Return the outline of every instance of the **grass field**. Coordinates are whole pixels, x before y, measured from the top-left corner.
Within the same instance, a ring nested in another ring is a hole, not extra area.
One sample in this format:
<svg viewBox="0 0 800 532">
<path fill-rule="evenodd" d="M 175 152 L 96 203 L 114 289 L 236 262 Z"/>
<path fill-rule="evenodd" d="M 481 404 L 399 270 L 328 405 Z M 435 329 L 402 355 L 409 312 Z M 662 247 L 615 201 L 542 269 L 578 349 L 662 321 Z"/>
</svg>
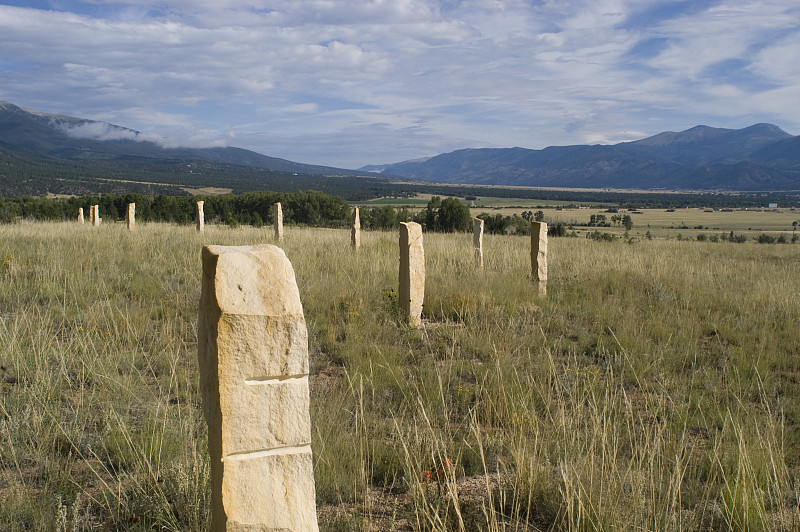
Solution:
<svg viewBox="0 0 800 532">
<path fill-rule="evenodd" d="M 628 235 L 643 238 L 649 230 L 651 236 L 663 238 L 675 238 L 696 239 L 697 235 L 703 233 L 707 236 L 733 231 L 752 239 L 763 233 L 779 237 L 782 233 L 789 240 L 796 229 L 792 222 L 800 222 L 800 211 L 793 209 L 762 209 L 754 208 L 725 211 L 700 208 L 687 208 L 670 210 L 661 209 L 618 210 L 620 215 L 631 215 L 635 227 Z M 595 231 L 597 227 L 582 227 L 589 223 L 591 215 L 604 214 L 610 224 L 612 213 L 607 213 L 604 207 L 587 205 L 580 208 L 560 207 L 563 202 L 515 198 L 502 198 L 484 197 L 470 203 L 472 216 L 484 215 L 521 216 L 524 212 L 541 210 L 547 223 L 561 222 L 574 226 L 574 230 L 581 236 L 588 231 Z M 383 198 L 362 203 L 362 207 L 390 205 L 416 213 L 425 208 L 432 195 L 428 194 L 413 198 Z M 625 234 L 624 226 L 613 225 L 599 230 L 618 235 Z"/>
<path fill-rule="evenodd" d="M 790 234 L 794 229 L 793 222 L 800 220 L 800 212 L 788 210 L 736 210 L 728 212 L 718 211 L 710 211 L 696 209 L 678 209 L 671 212 L 664 209 L 644 209 L 633 212 L 621 209 L 618 214 L 632 216 L 635 232 L 655 231 L 665 236 L 681 234 L 690 235 L 705 232 L 709 234 L 733 231 L 737 233 L 783 232 Z M 610 223 L 612 214 L 602 209 L 590 209 L 541 209 L 548 222 L 563 222 L 569 224 L 588 224 L 591 215 L 604 214 Z M 498 212 L 506 215 L 521 214 L 525 209 L 501 209 L 497 211 L 489 211 L 472 208 L 473 216 L 485 211 L 491 214 Z"/>
<path fill-rule="evenodd" d="M 541 297 L 529 279 L 529 241 L 522 236 L 485 236 L 486 269 L 474 268 L 470 235 L 425 234 L 427 281 L 423 329 L 404 328 L 397 311 L 397 233 L 364 232 L 359 252 L 349 249 L 349 231 L 288 228 L 283 246 L 294 267 L 310 331 L 312 440 L 320 527 L 327 531 L 366 530 L 800 530 L 800 286 L 798 245 L 715 243 L 662 238 L 600 242 L 584 238 L 551 238 L 548 297 Z M 205 530 L 209 521 L 208 462 L 198 385 L 196 346 L 201 244 L 272 243 L 271 229 L 208 227 L 204 236 L 189 227 L 148 224 L 129 234 L 120 223 L 100 226 L 23 223 L 0 228 L 0 530 Z"/>
<path fill-rule="evenodd" d="M 554 208 L 564 203 L 563 201 L 523 198 L 515 198 L 489 197 L 480 197 L 476 200 L 467 202 L 476 210 L 506 210 L 510 213 L 550 206 Z M 363 207 L 378 205 L 390 205 L 400 208 L 417 209 L 425 207 L 433 196 L 433 194 L 418 193 L 414 198 L 395 198 L 389 197 L 370 200 L 358 204 Z M 595 204 L 592 202 L 586 202 L 587 206 Z M 464 198 L 453 196 L 464 202 Z M 443 198 L 448 196 L 439 196 Z"/>
</svg>

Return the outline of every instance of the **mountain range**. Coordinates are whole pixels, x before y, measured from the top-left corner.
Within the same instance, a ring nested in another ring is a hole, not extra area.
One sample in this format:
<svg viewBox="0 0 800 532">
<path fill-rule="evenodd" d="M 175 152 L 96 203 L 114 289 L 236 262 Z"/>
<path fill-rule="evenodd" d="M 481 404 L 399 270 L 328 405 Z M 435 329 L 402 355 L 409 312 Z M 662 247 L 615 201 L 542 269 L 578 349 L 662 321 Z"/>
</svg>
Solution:
<svg viewBox="0 0 800 532">
<path fill-rule="evenodd" d="M 196 148 L 172 147 L 132 129 L 98 121 L 34 111 L 0 101 L 0 193 L 85 193 L 98 183 L 79 176 L 104 174 L 110 180 L 154 181 L 148 185 L 229 187 L 235 191 L 281 187 L 312 183 L 335 176 L 348 178 L 348 187 L 358 187 L 362 177 L 370 178 L 364 185 L 376 184 L 376 175 L 429 182 L 544 187 L 693 190 L 800 190 L 800 139 L 771 124 L 756 124 L 739 130 L 697 126 L 682 132 L 666 132 L 640 140 L 610 145 L 553 146 L 538 150 L 522 148 L 491 148 L 465 149 L 417 160 L 352 170 L 294 162 L 235 147 Z M 36 185 L 46 174 L 48 182 Z M 302 179 L 313 174 L 315 180 Z"/>
<path fill-rule="evenodd" d="M 479 149 L 463 149 L 429 158 L 380 166 L 367 166 L 360 169 L 415 180 L 471 184 L 582 188 L 724 190 L 800 190 L 800 137 L 792 136 L 773 124 L 756 124 L 742 129 L 715 128 L 701 125 L 681 132 L 665 132 L 641 140 L 610 145 L 553 146 L 538 150 L 521 148 Z"/>
<path fill-rule="evenodd" d="M 137 131 L 108 123 L 54 114 L 43 113 L 20 107 L 7 102 L 0 102 L 0 146 L 18 148 L 43 156 L 74 160 L 107 160 L 131 158 L 169 160 L 209 161 L 277 171 L 319 175 L 364 175 L 363 171 L 305 164 L 267 156 L 248 150 L 232 147 L 197 148 L 177 147 L 166 147 Z"/>
</svg>

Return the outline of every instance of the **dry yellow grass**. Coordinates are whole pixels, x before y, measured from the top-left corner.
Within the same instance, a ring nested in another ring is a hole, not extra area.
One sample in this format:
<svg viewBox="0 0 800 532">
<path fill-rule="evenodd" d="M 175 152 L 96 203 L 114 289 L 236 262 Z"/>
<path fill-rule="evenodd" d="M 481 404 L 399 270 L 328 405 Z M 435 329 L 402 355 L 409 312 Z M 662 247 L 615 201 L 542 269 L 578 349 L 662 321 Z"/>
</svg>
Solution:
<svg viewBox="0 0 800 532">
<path fill-rule="evenodd" d="M 799 278 L 796 246 L 654 240 L 601 242 L 578 238 L 551 239 L 549 296 L 541 299 L 531 281 L 527 238 L 486 235 L 486 269 L 475 270 L 469 235 L 425 234 L 427 274 L 425 325 L 420 331 L 402 327 L 396 310 L 397 234 L 366 231 L 359 252 L 350 249 L 347 231 L 289 228 L 283 246 L 294 266 L 310 332 L 313 440 L 319 510 L 323 530 L 595 530 L 796 530 L 800 525 L 798 506 L 800 471 L 800 391 Z M 0 530 L 130 529 L 202 530 L 208 523 L 207 459 L 197 386 L 196 327 L 201 245 L 272 243 L 271 229 L 208 227 L 204 236 L 187 227 L 147 224 L 130 234 L 121 225 L 21 224 L 0 228 Z"/>
</svg>

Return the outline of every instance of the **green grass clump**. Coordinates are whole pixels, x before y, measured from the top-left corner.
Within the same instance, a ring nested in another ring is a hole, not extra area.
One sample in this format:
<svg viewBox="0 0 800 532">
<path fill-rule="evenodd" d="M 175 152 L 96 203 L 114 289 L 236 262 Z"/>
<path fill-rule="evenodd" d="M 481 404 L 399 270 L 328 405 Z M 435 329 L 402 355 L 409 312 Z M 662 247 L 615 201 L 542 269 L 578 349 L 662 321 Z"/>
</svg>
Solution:
<svg viewBox="0 0 800 532">
<path fill-rule="evenodd" d="M 581 238 L 551 239 L 548 296 L 542 298 L 529 278 L 529 241 L 526 237 L 486 235 L 484 270 L 475 269 L 469 235 L 425 234 L 427 280 L 423 329 L 406 328 L 397 310 L 397 234 L 366 231 L 359 251 L 350 249 L 348 231 L 289 228 L 282 245 L 295 270 L 310 334 L 312 442 L 320 523 L 322 530 L 793 530 L 800 527 L 800 361 L 797 253 L 793 245 L 665 240 L 597 241 Z M 187 227 L 146 224 L 129 234 L 120 223 L 100 226 L 22 223 L 0 227 L 0 518 L 2 530 L 78 530 L 100 528 L 131 530 L 203 530 L 209 526 L 208 459 L 198 385 L 196 350 L 201 245 L 272 243 L 271 229 L 208 227 L 204 236 Z"/>
</svg>

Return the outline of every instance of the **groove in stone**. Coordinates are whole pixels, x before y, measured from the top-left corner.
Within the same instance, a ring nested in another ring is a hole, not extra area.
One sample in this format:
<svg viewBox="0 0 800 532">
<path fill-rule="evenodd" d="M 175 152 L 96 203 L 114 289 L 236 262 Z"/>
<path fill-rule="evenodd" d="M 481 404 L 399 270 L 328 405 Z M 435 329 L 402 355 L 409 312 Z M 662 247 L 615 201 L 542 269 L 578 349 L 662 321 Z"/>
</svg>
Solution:
<svg viewBox="0 0 800 532">
<path fill-rule="evenodd" d="M 245 380 L 245 385 L 265 385 L 289 383 L 304 382 L 308 382 L 308 374 L 300 374 L 298 375 L 286 375 L 263 377 L 256 377 Z"/>
<path fill-rule="evenodd" d="M 232 453 L 224 457 L 223 461 L 245 460 L 271 456 L 277 456 L 297 454 L 311 454 L 311 443 L 299 445 L 280 447 L 265 450 L 241 452 L 237 453 Z"/>
</svg>

